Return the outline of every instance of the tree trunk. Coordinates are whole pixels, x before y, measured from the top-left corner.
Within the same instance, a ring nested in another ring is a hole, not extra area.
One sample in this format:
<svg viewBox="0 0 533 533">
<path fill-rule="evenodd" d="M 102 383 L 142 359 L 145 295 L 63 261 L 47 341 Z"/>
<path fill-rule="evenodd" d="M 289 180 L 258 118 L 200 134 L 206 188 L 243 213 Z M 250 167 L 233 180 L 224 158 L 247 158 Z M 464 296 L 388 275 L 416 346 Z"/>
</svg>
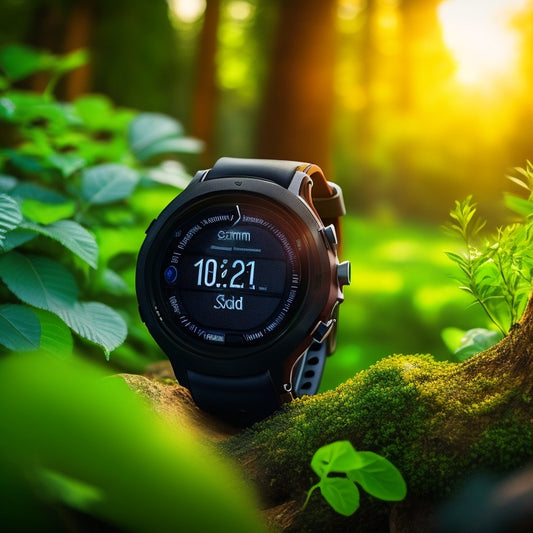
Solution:
<svg viewBox="0 0 533 533">
<path fill-rule="evenodd" d="M 211 166 L 214 159 L 214 149 L 216 112 L 218 100 L 218 93 L 216 81 L 216 54 L 218 45 L 217 36 L 220 14 L 219 0 L 210 0 L 206 5 L 203 25 L 199 43 L 195 88 L 193 96 L 191 123 L 191 135 L 205 142 L 205 149 L 201 156 L 202 165 Z"/>
<path fill-rule="evenodd" d="M 429 356 L 390 356 L 331 391 L 292 402 L 281 412 L 245 431 L 238 432 L 222 425 L 196 408 L 186 390 L 172 382 L 136 376 L 125 376 L 131 387 L 150 398 L 155 409 L 177 423 L 203 435 L 239 464 L 245 476 L 258 488 L 265 506 L 264 519 L 275 529 L 293 533 L 338 531 L 414 533 L 432 531 L 434 505 L 456 492 L 463 480 L 480 471 L 504 473 L 523 466 L 533 457 L 533 302 L 532 298 L 521 321 L 500 343 L 462 363 L 437 362 Z M 361 507 L 351 518 L 338 515 L 327 506 L 316 490 L 305 511 L 301 509 L 307 490 L 318 481 L 309 466 L 312 455 L 322 445 L 346 438 L 359 450 L 371 450 L 388 458 L 402 473 L 408 485 L 408 496 L 404 502 L 393 504 L 379 501 L 361 493 Z"/>
<path fill-rule="evenodd" d="M 259 130 L 258 157 L 311 161 L 321 166 L 327 175 L 331 174 L 331 124 L 333 109 L 335 38 L 335 2 L 331 0 L 293 0 L 279 2 L 280 16 L 263 107 Z"/>
</svg>

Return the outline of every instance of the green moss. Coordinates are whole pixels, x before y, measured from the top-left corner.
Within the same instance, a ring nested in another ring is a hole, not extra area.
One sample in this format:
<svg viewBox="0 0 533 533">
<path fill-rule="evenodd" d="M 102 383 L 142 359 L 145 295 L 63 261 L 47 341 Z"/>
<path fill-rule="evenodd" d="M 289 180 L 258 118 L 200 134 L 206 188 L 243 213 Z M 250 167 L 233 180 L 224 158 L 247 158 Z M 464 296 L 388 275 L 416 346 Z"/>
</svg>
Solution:
<svg viewBox="0 0 533 533">
<path fill-rule="evenodd" d="M 520 464 L 533 455 L 532 437 L 533 423 L 515 415 L 512 406 L 518 400 L 504 373 L 490 375 L 472 372 L 462 376 L 463 367 L 457 364 L 437 361 L 426 355 L 395 355 L 382 360 L 332 391 L 319 395 L 298 400 L 285 407 L 284 412 L 255 426 L 245 437 L 241 435 L 225 445 L 235 453 L 239 446 L 246 450 L 257 448 L 261 472 L 272 480 L 270 490 L 281 499 L 304 494 L 316 480 L 309 466 L 312 455 L 319 447 L 336 440 L 348 439 L 357 449 L 375 451 L 392 461 L 404 475 L 411 495 L 440 498 L 449 494 L 468 473 L 484 468 L 491 469 L 498 467 L 506 470 Z M 508 412 L 504 424 L 492 425 L 507 408 Z"/>
</svg>

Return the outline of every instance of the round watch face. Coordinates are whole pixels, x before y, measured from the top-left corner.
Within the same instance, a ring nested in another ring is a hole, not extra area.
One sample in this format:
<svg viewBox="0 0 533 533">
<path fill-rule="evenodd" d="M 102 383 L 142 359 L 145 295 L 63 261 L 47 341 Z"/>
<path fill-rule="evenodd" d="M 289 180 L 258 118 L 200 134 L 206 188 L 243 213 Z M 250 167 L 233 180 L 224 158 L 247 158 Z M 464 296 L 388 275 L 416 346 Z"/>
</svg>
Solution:
<svg viewBox="0 0 533 533">
<path fill-rule="evenodd" d="M 197 341 L 214 345 L 233 347 L 263 344 L 280 335 L 295 317 L 307 286 L 307 247 L 305 243 L 305 229 L 299 219 L 272 201 L 264 199 L 259 203 L 245 194 L 231 194 L 201 202 L 169 219 L 159 234 L 152 274 L 156 288 L 154 295 L 161 320 L 169 330 L 193 343 Z"/>
</svg>

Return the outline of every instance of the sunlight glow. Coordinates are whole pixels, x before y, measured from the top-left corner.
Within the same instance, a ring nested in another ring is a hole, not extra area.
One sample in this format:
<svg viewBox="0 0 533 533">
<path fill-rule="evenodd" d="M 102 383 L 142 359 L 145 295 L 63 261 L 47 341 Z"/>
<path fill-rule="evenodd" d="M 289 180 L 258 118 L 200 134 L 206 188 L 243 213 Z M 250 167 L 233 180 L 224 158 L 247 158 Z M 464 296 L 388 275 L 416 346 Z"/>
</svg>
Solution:
<svg viewBox="0 0 533 533">
<path fill-rule="evenodd" d="M 517 32 L 511 27 L 512 17 L 527 5 L 531 0 L 445 0 L 439 7 L 438 12 L 445 43 L 453 55 L 457 65 L 456 79 L 467 85 L 481 85 L 511 72 L 516 68 L 519 52 L 519 40 Z"/>
<path fill-rule="evenodd" d="M 183 22 L 188 23 L 194 22 L 202 16 L 206 7 L 206 0 L 167 0 L 170 9 L 177 18 Z"/>
</svg>

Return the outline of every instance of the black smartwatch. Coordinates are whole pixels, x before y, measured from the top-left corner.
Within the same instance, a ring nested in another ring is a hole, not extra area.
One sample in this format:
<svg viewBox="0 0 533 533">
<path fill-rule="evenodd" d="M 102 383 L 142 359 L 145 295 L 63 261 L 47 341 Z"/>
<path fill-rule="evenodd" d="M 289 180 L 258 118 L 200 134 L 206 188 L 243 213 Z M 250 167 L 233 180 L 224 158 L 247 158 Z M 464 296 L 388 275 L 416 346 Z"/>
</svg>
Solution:
<svg viewBox="0 0 533 533">
<path fill-rule="evenodd" d="M 197 405 L 235 425 L 247 425 L 266 417 L 292 398 L 317 392 L 327 356 L 334 352 L 339 304 L 343 301 L 342 287 L 350 283 L 350 263 L 338 261 L 340 218 L 345 212 L 341 188 L 327 180 L 319 167 L 312 164 L 288 161 L 222 158 L 211 169 L 198 172 L 187 188 L 172 201 L 149 227 L 138 257 L 136 287 L 141 317 L 156 341 L 169 358 L 178 382 L 189 389 Z"/>
</svg>

